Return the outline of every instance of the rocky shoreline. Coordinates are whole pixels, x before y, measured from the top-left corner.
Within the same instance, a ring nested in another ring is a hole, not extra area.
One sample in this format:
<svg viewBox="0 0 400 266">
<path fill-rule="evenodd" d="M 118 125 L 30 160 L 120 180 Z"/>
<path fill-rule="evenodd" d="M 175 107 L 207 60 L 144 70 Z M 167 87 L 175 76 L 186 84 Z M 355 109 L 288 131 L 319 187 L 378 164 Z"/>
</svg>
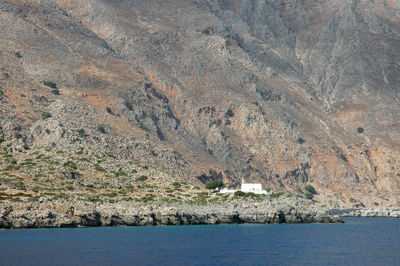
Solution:
<svg viewBox="0 0 400 266">
<path fill-rule="evenodd" d="M 362 209 L 358 209 L 349 211 L 342 214 L 343 217 L 381 217 L 396 218 L 400 218 L 400 208 L 364 208 Z"/>
<path fill-rule="evenodd" d="M 205 205 L 195 205 L 187 203 L 178 204 L 159 202 L 146 203 L 126 202 L 99 204 L 81 201 L 70 202 L 54 201 L 46 201 L 29 204 L 25 203 L 0 203 L 0 228 L 53 228 L 87 226 L 115 226 L 120 225 L 131 226 L 176 225 L 221 224 L 257 223 L 262 224 L 295 223 L 343 223 L 339 216 L 331 215 L 325 206 L 311 201 L 297 198 L 286 198 L 282 199 L 270 199 L 258 202 L 237 201 L 220 203 L 209 203 Z"/>
</svg>

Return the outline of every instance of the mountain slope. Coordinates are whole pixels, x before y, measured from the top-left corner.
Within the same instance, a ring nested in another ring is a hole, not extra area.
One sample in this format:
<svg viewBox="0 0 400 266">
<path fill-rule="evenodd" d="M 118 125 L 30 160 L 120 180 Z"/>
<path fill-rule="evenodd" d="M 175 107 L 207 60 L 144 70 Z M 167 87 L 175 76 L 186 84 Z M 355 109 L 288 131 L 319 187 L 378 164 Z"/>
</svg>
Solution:
<svg viewBox="0 0 400 266">
<path fill-rule="evenodd" d="M 242 178 L 261 183 L 276 190 L 285 189 L 296 194 L 307 184 L 314 185 L 319 193 L 315 198 L 334 207 L 361 205 L 398 206 L 400 193 L 400 124 L 399 86 L 400 6 L 393 1 L 294 1 L 204 0 L 188 1 L 90 0 L 86 1 L 40 0 L 0 0 L 0 17 L 1 111 L 1 136 L 16 150 L 24 151 L 24 144 L 34 151 L 53 142 L 60 149 L 72 150 L 88 146 L 91 153 L 109 153 L 119 158 L 145 164 L 170 174 L 176 179 L 197 183 L 221 175 L 228 186 L 237 186 Z M 44 84 L 43 80 L 56 83 L 60 95 Z M 52 117 L 42 120 L 43 112 L 49 112 Z"/>
</svg>

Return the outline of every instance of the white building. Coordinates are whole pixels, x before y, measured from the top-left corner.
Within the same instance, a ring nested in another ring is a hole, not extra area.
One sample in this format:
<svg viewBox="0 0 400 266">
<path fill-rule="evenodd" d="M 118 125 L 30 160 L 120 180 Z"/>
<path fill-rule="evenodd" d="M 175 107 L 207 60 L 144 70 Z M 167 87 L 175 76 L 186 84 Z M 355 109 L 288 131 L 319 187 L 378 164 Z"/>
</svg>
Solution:
<svg viewBox="0 0 400 266">
<path fill-rule="evenodd" d="M 251 192 L 257 194 L 264 194 L 268 195 L 272 194 L 272 191 L 266 191 L 262 189 L 262 185 L 258 183 L 245 183 L 244 179 L 242 179 L 241 190 L 243 192 L 247 192 L 245 193 Z"/>
<path fill-rule="evenodd" d="M 221 193 L 233 193 L 237 191 L 238 190 L 232 189 L 224 188 L 219 191 Z"/>
<path fill-rule="evenodd" d="M 257 194 L 264 194 L 268 195 L 272 194 L 272 191 L 268 191 L 268 192 L 262 189 L 262 185 L 261 184 L 253 183 L 245 183 L 244 180 L 243 178 L 240 191 L 247 193 L 250 192 Z M 237 191 L 238 190 L 229 189 L 225 188 L 219 191 L 221 193 L 233 193 Z"/>
<path fill-rule="evenodd" d="M 241 186 L 241 191 L 244 192 L 252 192 L 258 194 L 262 194 L 262 186 L 261 184 L 243 183 L 243 180 Z"/>
</svg>

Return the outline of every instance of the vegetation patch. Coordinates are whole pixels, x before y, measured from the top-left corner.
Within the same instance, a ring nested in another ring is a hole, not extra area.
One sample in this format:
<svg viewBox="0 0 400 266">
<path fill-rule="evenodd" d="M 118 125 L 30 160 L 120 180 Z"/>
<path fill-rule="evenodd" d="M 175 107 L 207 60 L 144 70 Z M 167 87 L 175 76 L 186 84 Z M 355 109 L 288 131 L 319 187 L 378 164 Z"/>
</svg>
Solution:
<svg viewBox="0 0 400 266">
<path fill-rule="evenodd" d="M 43 83 L 44 85 L 53 89 L 56 89 L 57 88 L 57 84 L 55 82 L 51 81 L 43 81 Z"/>
<path fill-rule="evenodd" d="M 96 170 L 102 172 L 106 172 L 106 170 L 99 164 L 98 163 L 94 164 L 95 171 Z"/>
<path fill-rule="evenodd" d="M 284 194 L 284 192 L 278 192 L 270 194 L 270 198 L 278 198 Z"/>
<path fill-rule="evenodd" d="M 307 185 L 306 187 L 305 185 L 305 190 L 308 192 L 312 194 L 316 194 L 317 193 L 315 188 L 311 185 Z"/>
<path fill-rule="evenodd" d="M 64 163 L 64 167 L 66 167 L 76 170 L 77 168 L 76 162 L 75 164 L 73 161 L 66 161 L 68 162 Z"/>
<path fill-rule="evenodd" d="M 147 176 L 143 175 L 141 176 L 140 176 L 136 179 L 139 181 L 145 181 L 149 178 Z"/>
<path fill-rule="evenodd" d="M 206 183 L 206 188 L 209 189 L 214 189 L 219 188 L 223 186 L 223 184 L 222 180 L 212 180 L 214 181 L 210 181 Z"/>
<path fill-rule="evenodd" d="M 42 118 L 42 120 L 48 119 L 48 118 L 52 117 L 51 113 L 47 112 L 43 112 L 41 116 Z"/>
<path fill-rule="evenodd" d="M 311 200 L 312 198 L 313 200 L 314 195 L 312 193 L 308 192 L 305 193 L 306 198 Z"/>
<path fill-rule="evenodd" d="M 103 124 L 99 124 L 101 125 L 98 125 L 97 129 L 100 133 L 105 134 L 106 132 L 105 126 Z"/>
</svg>

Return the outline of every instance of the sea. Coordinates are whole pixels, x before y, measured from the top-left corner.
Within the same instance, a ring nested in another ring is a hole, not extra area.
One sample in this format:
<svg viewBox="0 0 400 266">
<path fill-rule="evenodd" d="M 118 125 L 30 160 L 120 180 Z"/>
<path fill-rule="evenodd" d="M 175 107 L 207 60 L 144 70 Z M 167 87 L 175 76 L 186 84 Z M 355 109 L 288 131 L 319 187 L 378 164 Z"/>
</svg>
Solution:
<svg viewBox="0 0 400 266">
<path fill-rule="evenodd" d="M 143 227 L 96 227 L 88 228 L 0 230 L 0 265 L 400 265 L 400 219 L 384 218 L 345 218 L 346 224 L 294 224 L 264 225 L 256 224 L 222 225 L 165 226 Z"/>
</svg>

